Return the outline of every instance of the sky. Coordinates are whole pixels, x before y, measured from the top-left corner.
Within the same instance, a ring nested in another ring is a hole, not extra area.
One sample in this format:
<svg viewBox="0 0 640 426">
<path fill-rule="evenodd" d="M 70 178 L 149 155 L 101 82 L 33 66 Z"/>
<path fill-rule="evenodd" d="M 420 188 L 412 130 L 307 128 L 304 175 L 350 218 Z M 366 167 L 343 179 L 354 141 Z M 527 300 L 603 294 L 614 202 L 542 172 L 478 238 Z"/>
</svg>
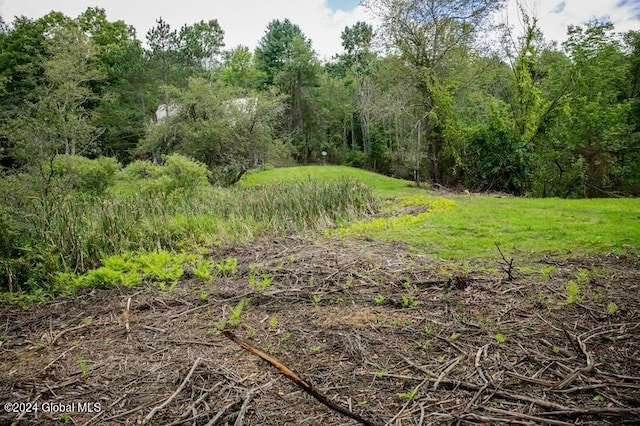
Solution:
<svg viewBox="0 0 640 426">
<path fill-rule="evenodd" d="M 254 48 L 264 34 L 267 25 L 271 20 L 288 18 L 300 26 L 305 35 L 312 40 L 314 49 L 322 59 L 327 59 L 342 51 L 340 35 L 346 26 L 350 26 L 359 21 L 375 22 L 358 0 L 110 0 L 57 0 L 53 1 L 33 0 L 0 0 L 0 15 L 7 21 L 12 21 L 14 17 L 22 15 L 33 18 L 38 18 L 53 10 L 60 11 L 69 16 L 76 17 L 88 7 L 100 7 L 105 9 L 110 20 L 122 20 L 136 28 L 138 38 L 143 40 L 147 30 L 155 25 L 155 20 L 160 16 L 175 29 L 203 20 L 217 19 L 224 31 L 226 48 L 231 48 L 241 44 Z M 571 24 L 582 25 L 594 18 L 608 18 L 614 23 L 617 31 L 640 30 L 640 0 L 524 0 L 528 8 L 536 14 L 546 39 L 562 42 L 566 37 L 567 26 Z M 502 14 L 497 19 L 518 26 L 516 0 L 509 0 L 508 12 Z"/>
</svg>

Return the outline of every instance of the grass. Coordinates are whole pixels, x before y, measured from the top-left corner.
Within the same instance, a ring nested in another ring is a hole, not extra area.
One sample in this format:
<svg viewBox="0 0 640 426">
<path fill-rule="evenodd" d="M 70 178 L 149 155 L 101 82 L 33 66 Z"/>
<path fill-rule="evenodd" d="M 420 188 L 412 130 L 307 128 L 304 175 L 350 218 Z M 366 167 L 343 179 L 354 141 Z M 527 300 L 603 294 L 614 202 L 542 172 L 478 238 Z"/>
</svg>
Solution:
<svg viewBox="0 0 640 426">
<path fill-rule="evenodd" d="M 424 189 L 416 188 L 412 182 L 404 180 L 392 178 L 368 171 L 346 166 L 294 166 L 296 167 L 276 168 L 262 171 L 250 172 L 244 175 L 240 183 L 242 187 L 251 187 L 268 185 L 287 182 L 299 182 L 307 180 L 321 180 L 347 178 L 356 180 L 365 183 L 373 190 L 375 195 L 382 197 L 393 197 L 401 195 L 410 195 L 418 193 L 425 193 Z"/>
<path fill-rule="evenodd" d="M 309 166 L 277 169 L 249 174 L 243 185 L 261 185 L 294 179 L 323 179 L 341 176 L 357 179 L 369 185 L 377 196 L 393 200 L 386 202 L 386 210 L 397 213 L 393 216 L 371 219 L 344 226 L 336 232 L 340 235 L 359 235 L 374 239 L 407 242 L 417 251 L 441 258 L 477 258 L 496 257 L 498 253 L 494 243 L 498 243 L 507 256 L 514 255 L 540 257 L 546 255 L 560 256 L 635 251 L 640 247 L 640 199 L 586 199 L 576 200 L 556 199 L 500 198 L 488 196 L 452 196 L 447 199 L 431 196 L 424 190 L 407 187 L 408 182 L 378 175 L 349 167 L 335 166 Z M 402 214 L 401 207 L 423 206 L 427 211 L 411 214 Z"/>
<path fill-rule="evenodd" d="M 580 255 L 613 252 L 619 253 L 640 247 L 640 224 L 638 220 L 640 199 L 585 199 L 581 200 L 474 197 L 454 197 L 455 207 L 438 211 L 416 222 L 402 223 L 386 228 L 361 232 L 366 236 L 383 240 L 408 242 L 420 251 L 442 258 L 496 257 L 495 241 L 509 254 L 532 255 L 550 254 L 555 255 L 575 254 Z"/>
</svg>

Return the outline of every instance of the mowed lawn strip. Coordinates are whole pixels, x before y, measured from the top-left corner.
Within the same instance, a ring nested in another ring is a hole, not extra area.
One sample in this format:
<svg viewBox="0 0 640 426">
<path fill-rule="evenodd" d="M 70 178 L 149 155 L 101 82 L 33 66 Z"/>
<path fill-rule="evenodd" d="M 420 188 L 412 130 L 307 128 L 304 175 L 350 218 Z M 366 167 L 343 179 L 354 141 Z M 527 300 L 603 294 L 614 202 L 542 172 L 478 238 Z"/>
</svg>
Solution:
<svg viewBox="0 0 640 426">
<path fill-rule="evenodd" d="M 435 212 L 420 223 L 364 232 L 370 237 L 409 243 L 421 252 L 444 258 L 478 258 L 498 256 L 495 241 L 509 254 L 538 257 L 548 254 L 561 256 L 636 251 L 640 248 L 640 199 L 589 199 L 575 200 L 553 199 L 497 198 L 482 196 L 452 197 L 458 206 Z"/>
<path fill-rule="evenodd" d="M 469 195 L 446 197 L 456 202 L 456 207 L 436 210 L 419 221 L 390 221 L 390 226 L 360 227 L 352 232 L 347 228 L 345 234 L 357 234 L 380 240 L 406 242 L 419 252 L 443 258 L 477 258 L 496 257 L 498 253 L 494 243 L 498 243 L 506 254 L 539 258 L 546 255 L 559 256 L 636 252 L 640 249 L 640 199 L 588 199 L 572 200 L 551 198 L 541 199 Z M 438 199 L 432 192 L 413 187 L 411 182 L 387 177 L 374 173 L 346 166 L 300 166 L 274 169 L 249 173 L 242 180 L 241 185 L 251 186 L 308 179 L 333 179 L 343 177 L 358 179 L 369 185 L 377 196 L 388 199 L 396 199 L 398 204 L 402 203 L 401 196 L 425 195 L 427 202 Z"/>
<path fill-rule="evenodd" d="M 275 168 L 268 170 L 250 172 L 244 175 L 240 182 L 240 186 L 254 186 L 265 185 L 282 182 L 289 182 L 313 179 L 333 179 L 348 178 L 357 179 L 365 183 L 371 187 L 375 195 L 382 197 L 392 197 L 402 195 L 408 195 L 420 193 L 428 193 L 424 188 L 416 188 L 412 182 L 385 176 L 372 172 L 346 166 L 296 166 L 294 167 Z"/>
</svg>

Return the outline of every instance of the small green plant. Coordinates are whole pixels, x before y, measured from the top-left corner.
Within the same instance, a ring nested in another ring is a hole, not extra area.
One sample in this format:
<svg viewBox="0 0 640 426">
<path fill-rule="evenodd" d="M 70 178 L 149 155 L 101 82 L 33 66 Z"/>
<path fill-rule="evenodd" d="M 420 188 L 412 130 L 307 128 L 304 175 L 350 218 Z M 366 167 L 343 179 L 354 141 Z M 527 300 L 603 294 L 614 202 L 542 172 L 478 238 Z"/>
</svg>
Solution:
<svg viewBox="0 0 640 426">
<path fill-rule="evenodd" d="M 352 288 L 353 286 L 354 281 L 353 277 L 350 276 L 346 279 L 345 284 L 345 288 L 348 289 Z"/>
<path fill-rule="evenodd" d="M 202 290 L 199 294 L 199 298 L 202 302 L 206 302 L 209 296 L 207 292 L 203 291 Z"/>
<path fill-rule="evenodd" d="M 368 405 L 368 401 L 366 400 L 359 400 L 357 403 L 357 404 L 359 407 L 363 407 Z"/>
<path fill-rule="evenodd" d="M 221 262 L 215 263 L 214 266 L 217 271 L 224 276 L 228 276 L 232 275 L 236 273 L 238 264 L 238 260 L 234 257 L 229 257 Z"/>
<path fill-rule="evenodd" d="M 80 370 L 81 374 L 82 377 L 86 377 L 88 373 L 88 368 L 87 363 L 85 359 L 81 357 L 77 357 L 76 360 L 77 363 Z"/>
<path fill-rule="evenodd" d="M 506 337 L 501 333 L 496 333 L 494 337 L 497 343 L 500 344 L 504 343 L 506 341 Z"/>
<path fill-rule="evenodd" d="M 209 336 L 210 337 L 215 335 L 216 333 L 216 331 L 221 331 L 225 328 L 220 329 L 218 328 L 208 328 L 206 331 L 207 336 Z"/>
<path fill-rule="evenodd" d="M 556 273 L 558 269 L 556 265 L 547 265 L 549 266 L 542 267 L 541 270 L 541 274 L 543 279 L 548 280 Z"/>
<path fill-rule="evenodd" d="M 582 285 L 588 283 L 590 276 L 590 271 L 586 269 L 582 268 L 581 267 L 576 274 L 576 278 L 578 283 Z"/>
<path fill-rule="evenodd" d="M 582 299 L 580 293 L 580 289 L 578 284 L 575 280 L 570 280 L 567 285 L 566 290 L 566 305 L 572 305 L 581 302 Z"/>
<path fill-rule="evenodd" d="M 414 399 L 418 392 L 418 389 L 414 389 L 409 391 L 405 392 L 398 393 L 397 395 L 401 400 L 410 401 Z"/>
<path fill-rule="evenodd" d="M 286 341 L 290 339 L 292 337 L 292 333 L 287 331 L 282 336 L 282 341 Z"/>
<path fill-rule="evenodd" d="M 619 309 L 616 303 L 614 302 L 609 302 L 606 307 L 607 313 L 610 315 L 615 315 L 618 311 Z"/>
<path fill-rule="evenodd" d="M 70 421 L 70 415 L 67 413 L 62 413 L 58 415 L 58 420 L 63 423 L 66 423 Z"/>
<path fill-rule="evenodd" d="M 430 326 L 425 326 L 424 329 L 425 334 L 428 336 L 432 336 L 434 332 L 434 328 Z"/>
<path fill-rule="evenodd" d="M 269 325 L 272 330 L 274 330 L 277 328 L 278 324 L 278 318 L 275 316 L 271 316 L 269 319 Z"/>
<path fill-rule="evenodd" d="M 416 343 L 418 347 L 419 348 L 424 351 L 428 351 L 431 345 L 431 341 L 430 340 L 427 340 L 423 341 L 419 341 Z"/>
<path fill-rule="evenodd" d="M 381 379 L 389 374 L 388 373 L 388 372 L 384 370 L 380 370 L 376 372 L 375 377 L 377 379 Z"/>
<path fill-rule="evenodd" d="M 212 277 L 212 266 L 211 262 L 207 261 L 202 261 L 193 271 L 194 275 L 198 278 L 204 281 L 209 281 Z"/>
<path fill-rule="evenodd" d="M 420 301 L 417 300 L 411 296 L 403 295 L 401 295 L 403 302 L 403 307 L 407 308 L 411 308 L 416 307 L 420 305 Z"/>
<path fill-rule="evenodd" d="M 316 353 L 320 352 L 321 348 L 321 346 L 317 345 L 319 346 L 315 346 L 311 347 L 311 352 L 312 354 L 316 354 Z"/>
<path fill-rule="evenodd" d="M 461 335 L 455 332 L 453 332 L 450 337 L 451 340 L 455 340 L 454 341 L 459 339 L 460 336 Z"/>
<path fill-rule="evenodd" d="M 314 305 L 318 305 L 321 302 L 322 298 L 321 296 L 317 294 L 313 294 L 311 297 L 311 299 Z"/>
<path fill-rule="evenodd" d="M 249 299 L 245 298 L 242 298 L 238 303 L 232 310 L 231 315 L 229 319 L 229 323 L 234 326 L 238 326 L 240 323 L 242 312 L 245 307 L 249 304 Z"/>
<path fill-rule="evenodd" d="M 384 296 L 379 294 L 374 298 L 374 302 L 375 306 L 379 306 L 383 305 L 385 301 L 385 297 Z"/>
<path fill-rule="evenodd" d="M 442 364 L 443 363 L 444 363 L 446 359 L 446 355 L 443 354 L 443 355 L 438 356 L 437 361 Z"/>
<path fill-rule="evenodd" d="M 552 350 L 555 354 L 559 354 L 560 352 L 560 348 L 556 346 L 554 346 L 553 345 Z"/>
<path fill-rule="evenodd" d="M 83 319 L 83 323 L 86 327 L 87 326 L 91 325 L 93 321 L 93 317 L 91 316 L 89 316 Z"/>
<path fill-rule="evenodd" d="M 259 278 L 252 274 L 249 277 L 249 287 L 256 291 L 260 293 L 267 289 L 272 283 L 274 278 L 268 274 L 264 274 Z"/>
</svg>

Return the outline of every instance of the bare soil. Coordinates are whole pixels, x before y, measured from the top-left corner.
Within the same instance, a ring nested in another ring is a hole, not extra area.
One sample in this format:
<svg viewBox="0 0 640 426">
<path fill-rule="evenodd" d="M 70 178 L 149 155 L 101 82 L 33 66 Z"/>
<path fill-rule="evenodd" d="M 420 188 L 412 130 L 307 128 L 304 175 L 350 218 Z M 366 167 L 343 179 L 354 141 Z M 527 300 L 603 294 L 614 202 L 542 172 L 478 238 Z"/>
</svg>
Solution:
<svg viewBox="0 0 640 426">
<path fill-rule="evenodd" d="M 402 246 L 369 242 L 289 238 L 214 249 L 212 259 L 238 258 L 238 272 L 203 283 L 187 276 L 174 291 L 164 292 L 151 285 L 131 290 L 112 289 L 88 291 L 73 298 L 26 310 L 9 306 L 0 307 L 0 393 L 2 402 L 41 402 L 38 413 L 8 413 L 0 408 L 0 424 L 45 424 L 64 420 L 75 425 L 115 425 L 152 424 L 341 425 L 358 424 L 317 402 L 265 362 L 225 338 L 216 327 L 244 297 L 250 299 L 238 326 L 226 325 L 237 335 L 274 356 L 297 372 L 328 398 L 376 424 L 402 425 L 437 424 L 550 424 L 555 425 L 638 424 L 640 410 L 640 257 L 612 255 L 531 263 L 525 256 L 516 257 L 513 281 L 509 281 L 497 262 L 451 262 L 414 254 Z M 101 403 L 92 413 L 80 413 L 77 406 L 67 415 L 44 412 L 53 403 Z M 583 269 L 589 271 L 575 303 L 567 304 L 567 285 Z M 248 286 L 249 276 L 273 275 L 273 283 L 259 294 Z M 549 277 L 540 271 L 553 263 L 558 268 Z"/>
</svg>

